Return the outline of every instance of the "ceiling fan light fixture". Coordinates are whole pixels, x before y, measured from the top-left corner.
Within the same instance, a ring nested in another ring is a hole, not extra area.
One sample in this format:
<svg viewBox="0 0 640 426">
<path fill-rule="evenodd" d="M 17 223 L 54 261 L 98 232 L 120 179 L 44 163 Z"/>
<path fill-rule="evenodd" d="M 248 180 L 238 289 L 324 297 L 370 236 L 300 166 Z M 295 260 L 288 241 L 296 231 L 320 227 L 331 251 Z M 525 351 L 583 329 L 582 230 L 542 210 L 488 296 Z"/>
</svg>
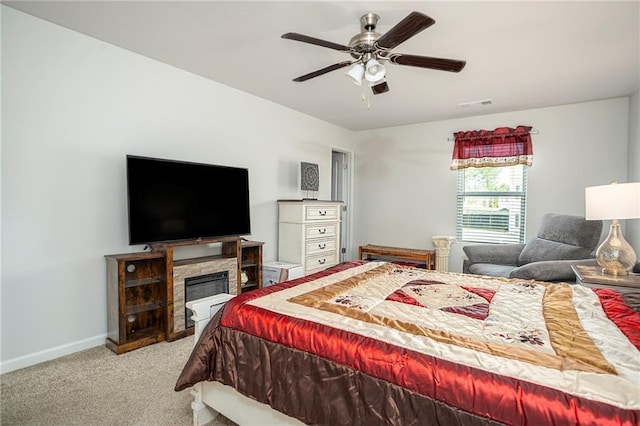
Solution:
<svg viewBox="0 0 640 426">
<path fill-rule="evenodd" d="M 387 82 L 386 76 L 385 78 L 384 76 L 378 80 L 374 81 L 369 81 L 369 87 L 373 87 L 379 84 L 381 84 Z"/>
<path fill-rule="evenodd" d="M 367 63 L 366 67 L 365 78 L 370 82 L 377 82 L 384 78 L 386 71 L 385 67 L 381 64 L 375 59 L 370 59 Z"/>
<path fill-rule="evenodd" d="M 361 86 L 363 76 L 365 72 L 364 66 L 360 63 L 355 63 L 345 74 L 345 75 L 349 81 L 358 86 Z"/>
<path fill-rule="evenodd" d="M 371 88 L 374 95 L 389 92 L 389 87 L 386 81 L 386 68 L 381 63 L 387 62 L 392 64 L 452 72 L 459 72 L 465 67 L 466 61 L 426 56 L 395 53 L 390 51 L 435 23 L 434 19 L 418 11 L 413 11 L 383 35 L 375 31 L 380 17 L 373 13 L 367 13 L 361 17 L 361 31 L 352 37 L 347 45 L 336 43 L 297 33 L 283 33 L 282 38 L 314 45 L 348 53 L 353 59 L 340 62 L 320 69 L 293 79 L 296 82 L 306 81 L 342 68 L 351 67 L 345 74 L 348 79 L 357 86 L 363 86 L 363 77 Z"/>
</svg>

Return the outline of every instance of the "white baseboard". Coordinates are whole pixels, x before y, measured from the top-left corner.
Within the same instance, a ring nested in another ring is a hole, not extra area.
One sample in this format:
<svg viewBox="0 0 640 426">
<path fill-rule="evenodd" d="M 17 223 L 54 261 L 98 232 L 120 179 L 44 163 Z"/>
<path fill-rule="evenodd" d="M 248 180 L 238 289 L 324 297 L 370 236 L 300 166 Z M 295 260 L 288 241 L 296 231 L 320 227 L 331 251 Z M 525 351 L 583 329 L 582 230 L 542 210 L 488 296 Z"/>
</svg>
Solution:
<svg viewBox="0 0 640 426">
<path fill-rule="evenodd" d="M 107 333 L 97 336 L 37 352 L 0 362 L 0 374 L 6 373 L 31 366 L 77 352 L 105 344 Z"/>
</svg>

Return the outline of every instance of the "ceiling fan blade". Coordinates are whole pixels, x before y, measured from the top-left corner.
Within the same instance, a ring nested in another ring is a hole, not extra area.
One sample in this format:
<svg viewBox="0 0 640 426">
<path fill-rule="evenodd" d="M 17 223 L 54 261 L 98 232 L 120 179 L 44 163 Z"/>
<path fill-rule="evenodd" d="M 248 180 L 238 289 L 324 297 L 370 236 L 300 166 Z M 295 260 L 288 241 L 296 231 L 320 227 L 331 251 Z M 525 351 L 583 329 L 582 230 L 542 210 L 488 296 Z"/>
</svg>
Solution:
<svg viewBox="0 0 640 426">
<path fill-rule="evenodd" d="M 414 55 L 398 54 L 392 54 L 389 58 L 390 62 L 400 65 L 410 66 L 433 69 L 452 72 L 459 72 L 465 67 L 466 61 L 457 60 Z"/>
<path fill-rule="evenodd" d="M 387 50 L 392 49 L 435 23 L 435 20 L 424 14 L 416 11 L 412 12 L 390 30 L 380 37 L 375 44 L 379 48 Z"/>
<path fill-rule="evenodd" d="M 321 69 L 305 75 L 293 79 L 293 81 L 298 82 L 302 82 L 341 68 L 343 68 L 352 64 L 352 61 L 346 61 L 337 63 Z"/>
<path fill-rule="evenodd" d="M 347 46 L 331 42 L 300 34 L 296 33 L 286 33 L 281 36 L 281 38 L 307 43 L 336 50 L 343 51 L 350 51 L 350 48 Z"/>
<path fill-rule="evenodd" d="M 388 92 L 389 91 L 389 87 L 386 81 L 375 85 L 371 87 L 373 94 L 376 95 Z"/>
</svg>

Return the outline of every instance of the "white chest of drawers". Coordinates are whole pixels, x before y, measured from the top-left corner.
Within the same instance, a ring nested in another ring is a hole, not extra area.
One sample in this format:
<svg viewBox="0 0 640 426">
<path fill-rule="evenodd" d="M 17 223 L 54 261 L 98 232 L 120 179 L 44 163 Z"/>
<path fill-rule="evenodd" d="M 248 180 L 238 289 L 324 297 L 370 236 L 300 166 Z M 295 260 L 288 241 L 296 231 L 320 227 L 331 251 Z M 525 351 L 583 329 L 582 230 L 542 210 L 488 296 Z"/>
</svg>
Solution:
<svg viewBox="0 0 640 426">
<path fill-rule="evenodd" d="M 335 265 L 340 262 L 340 214 L 341 202 L 333 201 L 307 200 L 279 200 L 279 236 L 278 249 L 279 261 L 295 263 L 303 265 L 304 273 L 306 275 L 322 270 Z"/>
</svg>

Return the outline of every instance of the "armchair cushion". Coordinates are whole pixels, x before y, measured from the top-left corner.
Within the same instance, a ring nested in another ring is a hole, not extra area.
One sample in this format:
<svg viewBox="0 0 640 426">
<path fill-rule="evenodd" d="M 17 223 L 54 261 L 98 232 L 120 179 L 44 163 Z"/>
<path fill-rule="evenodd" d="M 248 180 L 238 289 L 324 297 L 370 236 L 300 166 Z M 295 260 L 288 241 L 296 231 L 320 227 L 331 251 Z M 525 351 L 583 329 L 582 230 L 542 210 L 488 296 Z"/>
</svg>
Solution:
<svg viewBox="0 0 640 426">
<path fill-rule="evenodd" d="M 598 262 L 594 259 L 583 260 L 578 261 L 574 260 L 557 260 L 533 262 L 511 270 L 508 276 L 510 278 L 516 278 L 528 280 L 547 281 L 575 281 L 575 275 L 570 265 L 581 264 L 596 266 Z"/>
<path fill-rule="evenodd" d="M 462 248 L 470 263 L 483 263 L 490 264 L 513 265 L 518 265 L 518 261 L 521 251 L 523 250 L 524 244 L 477 244 L 473 245 L 467 245 Z"/>
<path fill-rule="evenodd" d="M 542 217 L 537 236 L 539 238 L 581 247 L 592 250 L 596 248 L 600 239 L 602 228 L 602 220 L 587 220 L 583 217 L 577 216 L 547 213 Z"/>
<path fill-rule="evenodd" d="M 469 273 L 480 275 L 484 275 L 488 276 L 509 278 L 511 273 L 514 269 L 516 265 L 504 265 L 484 263 L 475 263 L 469 266 Z"/>
<path fill-rule="evenodd" d="M 582 247 L 544 239 L 540 238 L 534 238 L 525 245 L 519 256 L 517 264 L 521 266 L 534 262 L 557 260 L 572 260 L 585 259 L 591 257 L 591 250 Z"/>
</svg>

